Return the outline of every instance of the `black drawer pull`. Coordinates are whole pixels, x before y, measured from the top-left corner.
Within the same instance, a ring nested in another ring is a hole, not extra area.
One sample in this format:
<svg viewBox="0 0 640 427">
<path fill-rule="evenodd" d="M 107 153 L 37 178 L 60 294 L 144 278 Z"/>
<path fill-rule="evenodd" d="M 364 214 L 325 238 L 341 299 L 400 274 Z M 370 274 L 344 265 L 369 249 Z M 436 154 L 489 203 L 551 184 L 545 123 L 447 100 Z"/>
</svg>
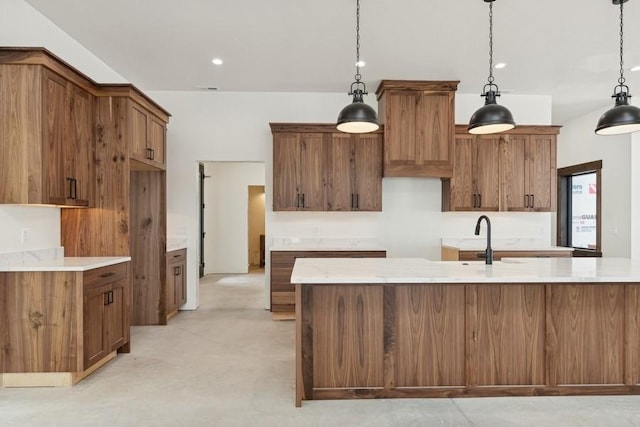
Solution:
<svg viewBox="0 0 640 427">
<path fill-rule="evenodd" d="M 116 274 L 113 272 L 105 272 L 107 273 L 103 273 L 99 275 L 99 277 L 104 278 L 110 277 Z"/>
<path fill-rule="evenodd" d="M 177 254 L 172 256 L 175 258 L 177 258 L 181 256 L 181 254 Z"/>
<path fill-rule="evenodd" d="M 174 268 L 174 275 L 177 276 L 181 275 L 182 271 L 181 266 L 177 266 L 175 267 Z"/>
</svg>

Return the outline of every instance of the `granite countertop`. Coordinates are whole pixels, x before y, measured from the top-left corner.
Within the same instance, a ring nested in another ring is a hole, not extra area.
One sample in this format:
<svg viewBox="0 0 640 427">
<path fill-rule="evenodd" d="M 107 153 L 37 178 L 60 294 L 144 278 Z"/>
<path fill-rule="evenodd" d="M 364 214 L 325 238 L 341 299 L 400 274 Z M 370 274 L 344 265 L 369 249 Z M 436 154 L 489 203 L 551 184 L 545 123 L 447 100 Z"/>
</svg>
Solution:
<svg viewBox="0 0 640 427">
<path fill-rule="evenodd" d="M 67 257 L 55 259 L 43 260 L 36 260 L 0 265 L 0 272 L 13 272 L 36 271 L 84 271 L 130 261 L 132 257 Z"/>
<path fill-rule="evenodd" d="M 640 282 L 640 260 L 633 260 L 625 258 L 505 258 L 501 261 L 495 261 L 493 265 L 485 265 L 483 261 L 431 261 L 420 258 L 383 258 L 375 259 L 367 258 L 345 259 L 305 258 L 296 260 L 291 277 L 291 283 L 310 284 L 354 283 L 371 284 L 398 283 L 441 283 L 445 284 L 476 283 L 520 283 L 629 282 Z"/>
</svg>

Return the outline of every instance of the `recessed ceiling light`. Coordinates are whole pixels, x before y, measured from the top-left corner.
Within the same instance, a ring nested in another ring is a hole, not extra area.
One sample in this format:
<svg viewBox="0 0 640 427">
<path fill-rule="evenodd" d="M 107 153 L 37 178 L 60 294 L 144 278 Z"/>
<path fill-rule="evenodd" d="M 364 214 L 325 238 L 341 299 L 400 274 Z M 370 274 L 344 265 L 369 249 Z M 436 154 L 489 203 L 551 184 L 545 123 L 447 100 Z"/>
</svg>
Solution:
<svg viewBox="0 0 640 427">
<path fill-rule="evenodd" d="M 636 66 L 635 66 L 631 68 L 630 67 L 630 71 L 634 72 L 636 71 L 640 71 L 640 65 Z"/>
<path fill-rule="evenodd" d="M 506 63 L 500 62 L 501 63 L 497 63 L 494 67 L 496 69 L 501 69 L 506 67 L 507 65 Z"/>
<path fill-rule="evenodd" d="M 215 65 L 221 65 L 223 64 L 223 60 L 219 58 L 213 58 L 211 62 Z"/>
<path fill-rule="evenodd" d="M 355 63 L 357 64 L 354 64 L 358 67 L 364 67 L 366 64 L 366 62 L 362 60 L 359 61 Z"/>
</svg>

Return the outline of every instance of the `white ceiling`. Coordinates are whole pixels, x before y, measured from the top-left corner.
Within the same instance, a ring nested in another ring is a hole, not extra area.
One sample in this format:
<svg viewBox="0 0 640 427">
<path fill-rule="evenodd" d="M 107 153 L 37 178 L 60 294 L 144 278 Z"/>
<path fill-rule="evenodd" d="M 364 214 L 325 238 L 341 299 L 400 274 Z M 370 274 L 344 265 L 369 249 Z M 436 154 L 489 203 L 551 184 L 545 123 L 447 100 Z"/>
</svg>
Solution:
<svg viewBox="0 0 640 427">
<path fill-rule="evenodd" d="M 34 7 L 132 83 L 144 90 L 197 90 L 202 87 L 216 87 L 222 91 L 345 92 L 345 97 L 355 72 L 355 0 L 26 0 Z M 502 91 L 517 94 L 553 95 L 553 123 L 560 124 L 573 117 L 614 103 L 610 98 L 618 77 L 619 57 L 619 8 L 609 0 L 497 0 L 494 4 L 494 62 L 507 62 L 507 68 L 495 71 L 496 82 Z M 361 0 L 361 57 L 367 64 L 361 71 L 372 95 L 381 79 L 460 80 L 459 93 L 480 93 L 488 75 L 488 4 L 481 0 Z M 640 0 L 625 3 L 625 68 L 640 64 Z M 640 100 L 640 72 L 626 71 L 627 83 Z M 213 57 L 224 58 L 224 65 L 216 66 L 210 62 Z"/>
</svg>

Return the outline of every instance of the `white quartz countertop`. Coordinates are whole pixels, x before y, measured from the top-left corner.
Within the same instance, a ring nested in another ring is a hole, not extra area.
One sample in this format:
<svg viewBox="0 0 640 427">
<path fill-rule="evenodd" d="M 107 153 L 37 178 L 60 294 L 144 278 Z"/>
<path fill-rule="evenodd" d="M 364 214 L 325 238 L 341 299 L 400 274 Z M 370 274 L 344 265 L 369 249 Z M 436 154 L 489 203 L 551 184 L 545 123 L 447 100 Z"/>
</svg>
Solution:
<svg viewBox="0 0 640 427">
<path fill-rule="evenodd" d="M 296 260 L 291 277 L 291 283 L 306 284 L 342 284 L 346 283 L 367 284 L 402 283 L 441 283 L 445 284 L 472 283 L 534 283 L 611 282 L 640 282 L 640 261 L 623 258 L 505 258 L 501 261 L 494 261 L 494 265 L 485 265 L 483 261 L 431 261 L 419 258 L 360 258 L 350 259 L 305 258 Z"/>
<path fill-rule="evenodd" d="M 166 251 L 169 252 L 181 249 L 186 249 L 188 245 L 188 239 L 186 238 L 168 238 L 166 244 Z"/>
<path fill-rule="evenodd" d="M 36 271 L 84 271 L 130 261 L 131 257 L 66 257 L 57 259 L 38 261 L 31 261 L 20 263 L 14 263 L 6 265 L 0 265 L 0 272 L 13 272 Z"/>
<path fill-rule="evenodd" d="M 526 247 L 518 246 L 496 245 L 492 244 L 492 251 L 507 251 L 511 252 L 526 251 L 539 251 L 552 252 L 556 251 L 560 252 L 573 251 L 574 249 L 572 248 L 556 246 L 538 246 Z M 479 243 L 468 244 L 461 246 L 447 245 L 443 244 L 442 247 L 454 249 L 462 251 L 484 251 L 486 248 L 486 243 L 477 242 Z"/>
<path fill-rule="evenodd" d="M 366 238 L 272 238 L 272 244 L 269 249 L 271 251 L 386 251 L 386 248 L 381 246 L 376 239 Z"/>
</svg>

